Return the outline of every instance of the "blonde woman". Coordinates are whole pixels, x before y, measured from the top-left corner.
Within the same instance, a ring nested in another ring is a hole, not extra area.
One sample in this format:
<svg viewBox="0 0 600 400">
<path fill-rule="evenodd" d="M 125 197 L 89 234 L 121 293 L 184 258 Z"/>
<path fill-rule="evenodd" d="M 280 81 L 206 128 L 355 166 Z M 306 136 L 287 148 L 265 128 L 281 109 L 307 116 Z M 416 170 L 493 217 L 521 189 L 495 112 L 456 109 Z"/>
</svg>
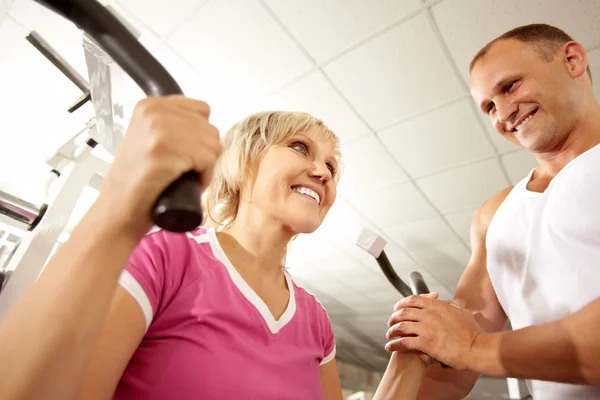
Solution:
<svg viewBox="0 0 600 400">
<path fill-rule="evenodd" d="M 36 318 L 34 326 L 49 333 L 24 356 L 2 359 L 20 363 L 21 371 L 4 398 L 72 398 L 77 391 L 81 399 L 315 399 L 338 400 L 343 397 L 335 360 L 335 341 L 330 321 L 319 301 L 295 283 L 282 266 L 288 244 L 295 235 L 316 231 L 334 202 L 340 157 L 337 137 L 321 121 L 305 113 L 265 112 L 252 115 L 234 126 L 224 137 L 220 159 L 214 163 L 221 150 L 216 130 L 208 122 L 209 108 L 203 103 L 176 96 L 150 99 L 141 102 L 96 204 L 48 266 L 37 288 L 33 289 L 1 333 L 16 345 L 27 343 L 26 338 L 20 341 L 14 335 L 33 331 L 15 326 L 28 315 Z M 148 215 L 154 199 L 171 180 L 191 168 L 201 172 L 206 183 L 213 178 L 206 192 L 206 226 L 184 235 L 161 230 L 146 235 L 151 226 Z M 425 365 L 417 356 L 394 354 L 377 398 L 400 395 L 408 399 L 415 397 Z M 63 296 L 50 296 L 61 286 Z M 51 315 L 45 318 L 33 305 Z M 41 304 L 44 294 L 50 305 Z"/>
</svg>

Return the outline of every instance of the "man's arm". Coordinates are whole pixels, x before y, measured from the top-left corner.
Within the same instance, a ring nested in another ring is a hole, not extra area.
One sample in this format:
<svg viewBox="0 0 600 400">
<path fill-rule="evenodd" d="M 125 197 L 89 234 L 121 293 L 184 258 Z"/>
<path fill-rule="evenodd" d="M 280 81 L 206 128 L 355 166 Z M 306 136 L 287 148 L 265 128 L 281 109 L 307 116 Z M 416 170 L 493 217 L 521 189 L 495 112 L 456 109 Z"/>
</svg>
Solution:
<svg viewBox="0 0 600 400">
<path fill-rule="evenodd" d="M 462 307 L 474 313 L 476 320 L 484 331 L 489 332 L 501 331 L 506 323 L 507 318 L 498 301 L 486 268 L 486 250 L 485 241 L 488 227 L 495 213 L 513 187 L 508 187 L 498 193 L 481 206 L 473 217 L 470 230 L 471 258 L 458 283 L 453 302 Z M 430 399 L 451 400 L 464 398 L 472 389 L 479 377 L 478 373 L 467 371 L 461 371 L 450 369 L 444 369 L 437 365 L 428 368 L 419 392 L 418 399 Z"/>
<path fill-rule="evenodd" d="M 600 341 L 597 334 L 600 329 L 600 299 L 597 299 L 575 313 L 558 321 L 508 332 L 489 334 L 480 334 L 474 342 L 467 364 L 469 369 L 495 376 L 508 376 L 526 379 L 535 379 L 559 382 L 600 385 Z"/>
</svg>

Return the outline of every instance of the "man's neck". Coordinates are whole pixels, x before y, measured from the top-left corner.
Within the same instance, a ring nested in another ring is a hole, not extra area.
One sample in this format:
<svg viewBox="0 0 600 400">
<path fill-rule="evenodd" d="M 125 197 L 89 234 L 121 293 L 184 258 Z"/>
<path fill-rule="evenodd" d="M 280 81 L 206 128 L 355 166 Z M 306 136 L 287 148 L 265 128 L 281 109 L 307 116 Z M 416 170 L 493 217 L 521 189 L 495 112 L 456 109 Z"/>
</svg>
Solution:
<svg viewBox="0 0 600 400">
<path fill-rule="evenodd" d="M 571 161 L 600 143 L 600 107 L 596 106 L 586 115 L 580 120 L 563 141 L 556 146 L 552 151 L 536 154 L 536 158 L 538 162 L 539 166 L 536 170 L 536 175 L 551 178 L 555 176 Z"/>
</svg>

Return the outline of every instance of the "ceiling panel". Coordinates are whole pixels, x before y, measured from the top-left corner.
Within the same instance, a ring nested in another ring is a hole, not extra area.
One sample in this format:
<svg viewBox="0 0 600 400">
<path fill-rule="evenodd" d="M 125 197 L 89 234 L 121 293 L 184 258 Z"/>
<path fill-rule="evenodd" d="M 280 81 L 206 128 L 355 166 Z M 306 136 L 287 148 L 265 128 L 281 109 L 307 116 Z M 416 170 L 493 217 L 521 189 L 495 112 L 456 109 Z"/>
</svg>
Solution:
<svg viewBox="0 0 600 400">
<path fill-rule="evenodd" d="M 466 244 L 470 244 L 470 228 L 471 222 L 478 208 L 473 208 L 467 210 L 445 215 L 444 217 L 455 231 L 456 231 Z"/>
<path fill-rule="evenodd" d="M 161 0 L 114 0 L 122 6 L 145 22 L 146 26 L 158 35 L 163 37 L 167 36 L 175 30 L 191 17 L 198 13 L 201 8 L 209 1 L 207 0 L 171 0 L 167 1 Z"/>
<path fill-rule="evenodd" d="M 461 243 L 455 232 L 439 217 L 428 219 L 387 228 L 383 230 L 394 243 L 412 253 L 417 249 L 422 249 L 426 250 L 434 247 L 445 246 L 455 246 Z"/>
<path fill-rule="evenodd" d="M 494 155 L 494 149 L 490 144 L 480 121 L 475 114 L 471 99 L 467 98 L 459 101 L 378 132 L 379 137 L 399 163 L 406 169 L 407 173 L 413 177 L 418 177 L 489 156 Z"/>
<path fill-rule="evenodd" d="M 458 81 L 440 47 L 425 16 L 419 15 L 377 37 L 324 67 L 326 73 L 372 127 L 378 129 L 464 94 L 464 89 Z"/>
<path fill-rule="evenodd" d="M 501 135 L 494 127 L 489 117 L 481 112 L 477 112 L 477 117 L 482 121 L 486 131 L 493 143 L 496 148 L 498 153 L 503 153 L 517 150 L 519 147 L 508 140 Z"/>
<path fill-rule="evenodd" d="M 408 178 L 404 172 L 400 169 L 396 163 L 373 134 L 371 134 L 348 143 L 341 146 L 343 158 L 343 172 L 339 184 L 339 192 L 346 196 L 380 189 L 395 184 L 406 181 Z"/>
<path fill-rule="evenodd" d="M 369 133 L 369 129 L 366 125 L 356 114 L 325 77 L 322 72 L 316 71 L 276 92 L 261 102 L 261 108 L 266 109 L 276 109 L 307 112 L 320 119 L 335 132 L 343 143 Z"/>
<path fill-rule="evenodd" d="M 511 29 L 521 25 L 541 22 L 558 26 L 586 46 L 595 46 L 600 45 L 600 25 L 597 18 L 600 13 L 600 2 L 596 0 L 524 0 L 454 0 L 444 1 L 433 7 L 433 14 L 448 47 L 465 81 L 469 82 L 469 74 L 468 67 L 471 60 L 478 50 L 491 40 Z"/>
<path fill-rule="evenodd" d="M 423 194 L 411 183 L 402 183 L 377 190 L 349 197 L 349 202 L 353 205 L 367 218 L 378 227 L 381 228 L 421 219 L 425 219 L 437 215 L 435 210 L 427 201 Z"/>
<path fill-rule="evenodd" d="M 220 0 L 207 3 L 197 15 L 173 34 L 168 41 L 169 45 L 188 60 L 197 70 L 212 81 L 216 86 L 236 95 L 239 101 L 254 101 L 281 87 L 286 83 L 305 73 L 313 67 L 312 63 L 262 7 L 255 1 Z"/>
<path fill-rule="evenodd" d="M 517 183 L 526 177 L 532 169 L 536 168 L 537 162 L 534 156 L 529 152 L 525 150 L 520 150 L 502 156 L 501 159 L 513 185 Z"/>
<path fill-rule="evenodd" d="M 291 2 L 287 0 L 263 0 L 267 5 L 318 63 L 330 58 L 362 39 L 418 9 L 421 5 L 419 0 L 381 0 L 375 1 L 353 0 L 305 0 L 298 2 Z"/>
<path fill-rule="evenodd" d="M 425 194 L 442 213 L 449 213 L 479 206 L 498 191 L 507 186 L 506 179 L 502 173 L 497 160 L 495 158 L 453 169 L 417 180 L 417 184 Z"/>
</svg>

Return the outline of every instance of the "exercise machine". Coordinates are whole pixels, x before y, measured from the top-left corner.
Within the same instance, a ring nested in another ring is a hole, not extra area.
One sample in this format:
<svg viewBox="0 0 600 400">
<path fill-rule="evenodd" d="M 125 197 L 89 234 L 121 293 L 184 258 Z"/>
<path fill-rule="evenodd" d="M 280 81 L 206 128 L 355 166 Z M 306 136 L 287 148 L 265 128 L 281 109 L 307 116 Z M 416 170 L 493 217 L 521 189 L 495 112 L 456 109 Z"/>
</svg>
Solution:
<svg viewBox="0 0 600 400">
<path fill-rule="evenodd" d="M 89 186 L 98 190 L 110 166 L 106 159 L 114 156 L 124 134 L 125 125 L 124 104 L 128 101 L 123 90 L 126 71 L 149 94 L 161 95 L 181 92 L 172 78 L 138 41 L 139 34 L 112 9 L 104 7 L 95 1 L 36 1 L 62 15 L 83 29 L 82 42 L 89 79 L 89 83 L 34 30 L 25 38 L 83 92 L 68 110 L 72 114 L 88 101 L 92 102 L 94 115 L 83 128 L 63 144 L 46 162 L 50 170 L 45 187 L 45 198 L 43 204 L 32 204 L 0 190 L 0 228 L 4 233 L 1 249 L 5 248 L 10 235 L 18 237 L 8 255 L 4 254 L 0 268 L 0 318 L 8 311 L 27 287 L 35 282 L 58 243 L 84 189 Z M 189 183 L 189 178 L 174 182 L 158 201 L 154 209 L 153 218 L 162 229 L 183 231 L 195 228 L 201 221 L 198 181 L 193 184 Z"/>
</svg>

